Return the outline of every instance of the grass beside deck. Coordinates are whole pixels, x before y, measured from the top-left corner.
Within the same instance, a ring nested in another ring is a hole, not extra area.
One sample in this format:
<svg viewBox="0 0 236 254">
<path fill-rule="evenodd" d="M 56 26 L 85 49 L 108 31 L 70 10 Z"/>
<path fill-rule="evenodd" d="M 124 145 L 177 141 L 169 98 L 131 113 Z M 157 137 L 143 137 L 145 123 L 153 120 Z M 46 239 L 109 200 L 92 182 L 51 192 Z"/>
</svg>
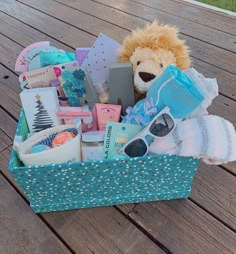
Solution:
<svg viewBox="0 0 236 254">
<path fill-rule="evenodd" d="M 236 0 L 197 0 L 197 1 L 211 5 L 224 9 L 229 10 L 235 12 L 236 12 Z"/>
</svg>

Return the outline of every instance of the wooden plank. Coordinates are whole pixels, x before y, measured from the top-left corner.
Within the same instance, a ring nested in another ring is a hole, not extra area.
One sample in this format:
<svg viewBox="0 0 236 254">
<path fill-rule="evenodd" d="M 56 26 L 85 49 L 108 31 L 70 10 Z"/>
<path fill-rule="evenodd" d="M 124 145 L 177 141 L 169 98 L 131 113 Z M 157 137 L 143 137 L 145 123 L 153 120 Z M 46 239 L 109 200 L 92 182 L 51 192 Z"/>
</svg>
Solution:
<svg viewBox="0 0 236 254">
<path fill-rule="evenodd" d="M 10 71 L 0 64 L 0 106 L 16 118 L 18 118 L 20 112 L 21 104 L 19 94 L 21 91 L 19 84 L 18 78 L 16 74 Z"/>
<path fill-rule="evenodd" d="M 0 64 L 0 98 L 1 98 L 0 102 L 0 106 L 2 107 L 8 112 L 16 118 L 18 118 L 20 111 L 21 104 L 19 96 L 19 94 L 21 90 L 18 83 L 18 77 L 10 71 Z"/>
<path fill-rule="evenodd" d="M 9 136 L 9 137 L 12 141 L 15 135 L 16 125 L 16 123 L 11 116 L 9 116 L 1 107 L 0 110 L 0 120 L 1 118 L 0 125 L 0 129 Z"/>
<path fill-rule="evenodd" d="M 40 32 L 34 28 L 21 22 L 18 20 L 2 12 L 0 12 L 0 21 L 1 25 L 0 32 L 6 36 L 7 37 L 17 42 L 21 45 L 25 47 L 29 45 L 38 41 L 50 41 L 50 45 L 62 49 L 62 48 L 67 51 L 74 51 L 74 48 L 70 47 L 69 47 L 65 44 L 61 43 L 61 42 L 52 38 L 52 37 Z M 59 39 L 60 41 L 60 36 Z"/>
<path fill-rule="evenodd" d="M 60 0 L 56 0 L 56 1 L 79 11 L 81 11 L 93 16 L 95 16 L 119 26 L 123 28 L 131 30 L 135 29 L 139 26 L 143 26 L 145 24 L 145 20 L 142 19 L 142 16 L 138 17 L 130 15 L 126 13 L 102 4 L 93 1 L 87 0 L 86 2 L 83 0 L 70 0 L 66 1 Z M 224 69 L 235 74 L 236 74 L 235 65 L 236 60 L 236 56 L 230 52 L 221 48 L 214 46 L 200 40 L 194 38 L 190 36 L 186 36 L 185 34 L 180 34 L 180 37 L 185 40 L 191 49 L 191 56 Z M 162 5 L 167 6 L 167 3 L 162 1 Z M 122 10 L 126 11 L 124 8 Z M 154 17 L 152 19 L 148 19 L 151 21 Z M 235 23 L 236 26 L 236 20 Z"/>
<path fill-rule="evenodd" d="M 0 173 L 0 175 L 0 245 L 0 252 L 5 254 L 22 253 L 27 254 L 38 253 L 36 254 L 55 253 L 67 254 L 71 253 L 37 216 L 33 212 L 26 203 L 4 178 Z"/>
<path fill-rule="evenodd" d="M 51 17 L 39 11 L 37 11 L 25 5 L 20 4 L 14 0 L 1 0 L 0 11 L 5 12 L 10 15 L 17 19 L 21 19 L 21 21 L 26 23 L 35 28 L 44 32 L 40 41 L 44 38 L 45 34 L 50 37 L 58 38 L 59 42 L 61 39 L 66 44 L 73 41 L 73 44 L 69 43 L 73 48 L 78 47 L 90 47 L 94 40 L 94 36 L 87 33 L 83 31 L 69 25 L 57 19 Z M 19 28 L 21 32 L 23 28 Z"/>
<path fill-rule="evenodd" d="M 236 36 L 222 32 L 200 24 L 187 20 L 180 17 L 174 16 L 168 13 L 160 11 L 156 9 L 146 6 L 144 6 L 138 3 L 125 0 L 115 1 L 117 0 L 97 0 L 96 2 L 102 3 L 109 6 L 135 16 L 141 17 L 146 20 L 152 20 L 156 17 L 160 22 L 167 23 L 174 25 L 180 28 L 180 32 L 188 35 L 194 38 L 204 41 L 208 43 L 230 51 L 236 53 L 236 46 L 234 43 L 236 40 Z M 26 2 L 28 3 L 32 1 L 28 0 L 21 0 L 21 2 Z M 235 22 L 233 19 L 233 25 Z M 40 6 L 41 2 L 40 0 L 40 4 L 38 3 Z M 168 5 L 165 6 L 168 8 Z"/>
<path fill-rule="evenodd" d="M 1 63 L 9 68 L 9 69 L 14 70 L 15 64 L 15 62 L 19 53 L 22 51 L 23 47 L 11 40 L 4 36 L 5 35 L 0 34 L 0 47 Z"/>
<path fill-rule="evenodd" d="M 169 249 L 172 253 L 179 254 L 187 253 L 189 254 L 202 253 L 206 254 L 231 253 L 229 254 L 235 253 L 236 247 L 236 234 L 223 225 L 217 220 L 212 217 L 189 200 L 172 200 L 174 201 L 160 202 L 155 202 L 138 204 L 133 210 L 128 213 L 129 217 L 134 220 L 147 231 L 152 233 L 152 236 L 157 239 Z M 127 213 L 128 211 L 123 211 Z"/>
<path fill-rule="evenodd" d="M 235 218 L 236 210 L 236 198 L 235 200 L 236 192 L 235 188 L 236 184 L 236 178 L 229 173 L 219 167 L 215 166 L 207 166 L 202 163 L 198 170 L 194 179 L 192 188 L 191 199 L 199 204 L 216 217 L 235 230 L 236 230 L 236 216 Z"/>
<path fill-rule="evenodd" d="M 11 152 L 12 148 L 12 146 L 10 146 L 10 147 L 1 152 L 0 153 L 0 170 L 1 172 L 4 176 L 11 184 L 12 185 L 16 188 L 23 198 L 24 197 L 27 201 L 28 199 L 24 193 L 21 189 L 18 184 L 13 177 L 8 169 L 8 165 Z"/>
<path fill-rule="evenodd" d="M 185 19 L 190 20 L 194 22 L 225 32 L 236 35 L 236 28 L 234 24 L 236 23 L 235 17 L 227 16 L 223 16 L 216 12 L 209 12 L 209 9 L 203 8 L 200 9 L 195 6 L 197 5 L 188 5 L 181 0 L 181 2 L 177 2 L 172 0 L 165 0 L 164 2 L 160 0 L 143 0 L 145 1 L 137 0 L 131 0 L 134 2 L 157 9 L 161 11 L 166 12 L 172 15 L 181 17 Z"/>
<path fill-rule="evenodd" d="M 209 8 L 198 5 L 196 5 L 190 2 L 184 1 L 184 4 L 188 6 L 196 8 L 200 10 L 204 10 L 203 11 L 207 10 L 207 12 L 214 13 L 220 16 L 225 17 L 229 17 L 233 19 L 236 19 L 236 16 L 230 15 L 226 13 L 219 11 L 214 10 Z M 174 0 L 174 1 L 179 3 L 183 3 L 183 0 Z"/>
<path fill-rule="evenodd" d="M 12 98 L 14 98 L 14 95 L 18 94 L 21 90 L 19 84 L 18 79 L 15 75 L 14 70 L 13 72 L 11 71 L 1 64 L 0 65 L 0 82 L 2 85 L 2 89 L 4 90 L 3 86 L 10 87 L 12 91 Z"/>
<path fill-rule="evenodd" d="M 12 143 L 10 138 L 0 129 L 0 153 L 4 150 L 12 144 L 10 143 Z"/>
<path fill-rule="evenodd" d="M 74 211 L 52 213 L 43 213 L 42 216 L 50 225 L 76 253 L 102 253 L 113 254 L 133 253 L 135 254 L 140 253 L 144 254 L 145 253 L 149 254 L 156 253 L 164 254 L 165 252 L 156 245 L 143 234 L 131 223 L 113 207 L 105 207 L 101 208 L 85 209 Z M 19 188 L 17 184 L 7 169 L 7 167 L 10 150 L 8 149 L 1 153 L 0 154 L 0 168 L 12 183 L 18 188 Z M 0 205 L 1 203 L 1 196 L 0 198 Z M 37 232 L 38 228 L 35 229 Z"/>
<path fill-rule="evenodd" d="M 196 60 L 194 60 L 192 65 L 195 68 L 206 77 L 209 78 L 216 78 L 218 83 L 219 89 L 219 91 L 221 94 L 233 99 L 236 100 L 236 94 L 235 87 L 236 75 L 230 73 L 222 70 L 212 65 Z"/>
<path fill-rule="evenodd" d="M 74 249 L 80 250 L 81 253 L 90 253 L 89 250 L 93 253 L 108 253 L 106 254 L 125 253 L 133 254 L 142 253 L 166 253 L 160 249 L 136 228 L 115 209 L 111 207 L 99 207 L 101 208 L 86 209 L 82 209 L 78 211 L 71 211 L 62 213 L 48 214 L 44 216 L 47 220 L 63 237 Z"/>
<path fill-rule="evenodd" d="M 20 103 L 15 102 L 8 94 L 7 92 L 12 90 L 8 88 L 3 90 L 2 88 L 2 85 L 0 82 L 0 98 L 1 98 L 0 102 L 0 106 L 2 107 L 10 113 L 16 118 L 18 118 L 20 111 Z M 16 98 L 18 99 L 18 94 Z M 7 88 L 5 87 L 3 87 L 3 88 Z"/>
<path fill-rule="evenodd" d="M 227 163 L 229 164 L 222 166 L 227 169 L 231 172 L 236 176 L 236 167 L 235 162 L 230 162 L 232 163 Z"/>
<path fill-rule="evenodd" d="M 22 91 L 20 87 L 18 77 L 15 72 L 11 71 L 1 64 L 0 65 L 0 81 L 1 89 L 4 93 L 6 90 L 9 96 L 9 97 L 17 103 L 21 102 L 20 101 L 19 96 L 16 96 Z"/>
<path fill-rule="evenodd" d="M 39 1 L 35 0 L 23 0 L 18 2 L 26 4 L 29 6 L 41 11 L 72 25 L 84 31 L 86 31 L 93 35 L 97 35 L 101 32 L 105 32 L 114 39 L 118 40 L 125 37 L 128 33 L 128 31 L 114 25 L 110 23 L 104 21 L 93 16 L 90 16 L 82 12 L 78 13 L 77 11 L 63 5 L 59 3 L 46 0 Z"/>
<path fill-rule="evenodd" d="M 236 181 L 235 177 L 230 174 L 221 168 L 216 166 L 208 166 L 202 163 L 197 171 L 197 172 L 192 185 L 192 190 L 190 198 L 192 201 L 198 204 L 221 221 L 232 229 L 236 230 L 236 216 L 235 218 L 236 210 L 236 201 L 235 197 L 236 193 L 235 189 Z M 123 205 L 119 206 L 122 210 L 128 214 L 134 209 L 134 205 Z"/>
<path fill-rule="evenodd" d="M 213 101 L 211 105 L 208 109 L 209 113 L 212 114 L 222 117 L 229 121 L 235 126 L 236 126 L 236 101 L 232 100 L 221 95 L 218 95 Z"/>
<path fill-rule="evenodd" d="M 208 77 L 215 77 L 218 79 L 221 92 L 229 97 L 236 99 L 236 95 L 234 87 L 234 84 L 236 80 L 236 75 L 234 75 L 216 67 L 203 62 L 197 59 L 193 62 L 193 65 L 197 67 L 197 69 Z M 12 60 L 16 59 L 16 57 L 20 52 L 22 49 L 20 46 L 15 43 L 2 35 L 0 35 L 0 43 L 1 47 L 0 50 L 2 62 L 10 69 L 14 69 L 14 63 L 13 61 L 9 61 L 8 59 L 12 59 Z M 35 13 L 30 13 L 31 7 L 30 10 L 27 10 L 27 6 L 24 6 L 26 10 L 22 10 L 22 5 L 20 6 L 16 6 L 20 8 L 21 8 L 22 13 L 22 17 L 29 15 L 29 13 L 33 16 L 33 14 L 35 18 L 36 20 L 37 15 L 34 15 Z M 76 47 L 76 42 L 79 40 L 72 39 L 70 45 L 74 47 Z M 25 43 L 25 39 L 20 39 L 19 43 Z M 55 28 L 51 27 L 51 32 L 53 35 Z M 42 23 L 43 16 L 42 16 L 39 23 Z M 5 5 L 1 5 L 0 8 L 3 6 Z M 70 42 L 67 41 L 67 43 L 70 43 Z M 39 11 L 37 14 L 39 15 Z M 16 22 L 14 25 L 16 26 Z M 88 40 L 88 44 L 89 46 L 89 42 Z"/>
</svg>

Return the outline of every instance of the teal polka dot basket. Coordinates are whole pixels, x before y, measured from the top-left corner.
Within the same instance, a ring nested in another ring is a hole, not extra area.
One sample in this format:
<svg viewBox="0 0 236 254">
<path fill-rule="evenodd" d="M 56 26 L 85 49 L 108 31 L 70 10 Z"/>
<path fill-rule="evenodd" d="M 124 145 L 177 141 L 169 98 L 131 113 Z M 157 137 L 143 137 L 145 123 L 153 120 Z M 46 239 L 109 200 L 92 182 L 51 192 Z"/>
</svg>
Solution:
<svg viewBox="0 0 236 254">
<path fill-rule="evenodd" d="M 184 198 L 189 197 L 191 190 L 191 184 L 200 160 L 189 157 L 183 157 L 162 155 L 148 156 L 140 158 L 122 159 L 98 161 L 79 162 L 26 167 L 19 161 L 16 151 L 13 149 L 11 155 L 9 165 L 9 170 L 30 201 L 30 205 L 35 213 L 44 212 L 68 210 L 88 207 L 105 206 L 129 203 L 133 203 Z M 28 127 L 22 110 L 16 132 L 16 137 L 21 136 L 24 140 L 28 132 Z"/>
</svg>

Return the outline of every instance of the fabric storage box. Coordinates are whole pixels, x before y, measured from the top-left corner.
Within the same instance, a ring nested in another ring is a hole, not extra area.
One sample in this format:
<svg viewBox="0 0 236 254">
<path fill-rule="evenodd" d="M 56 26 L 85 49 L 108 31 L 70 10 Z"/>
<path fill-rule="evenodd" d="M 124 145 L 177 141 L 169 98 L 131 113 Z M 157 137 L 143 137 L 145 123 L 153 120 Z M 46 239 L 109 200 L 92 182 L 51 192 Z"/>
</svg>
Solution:
<svg viewBox="0 0 236 254">
<path fill-rule="evenodd" d="M 53 164 L 42 166 L 24 166 L 19 160 L 16 152 L 13 148 L 11 155 L 9 165 L 9 170 L 30 201 L 30 205 L 35 212 L 45 212 L 67 210 L 89 207 L 115 205 L 119 204 L 145 202 L 150 201 L 186 198 L 190 195 L 191 189 L 191 184 L 200 160 L 189 157 L 185 157 L 161 155 L 149 156 L 138 158 L 131 158 L 116 160 L 94 161 L 57 164 Z M 16 132 L 16 138 L 20 136 L 25 140 L 28 132 L 26 120 L 22 110 L 19 120 Z"/>
</svg>

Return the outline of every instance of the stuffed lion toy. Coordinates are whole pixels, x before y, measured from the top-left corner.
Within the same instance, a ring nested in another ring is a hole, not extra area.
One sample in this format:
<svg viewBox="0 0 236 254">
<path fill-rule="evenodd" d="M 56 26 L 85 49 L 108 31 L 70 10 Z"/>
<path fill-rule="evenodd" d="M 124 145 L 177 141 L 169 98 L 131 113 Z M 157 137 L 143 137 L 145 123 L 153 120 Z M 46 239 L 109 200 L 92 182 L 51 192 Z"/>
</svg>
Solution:
<svg viewBox="0 0 236 254">
<path fill-rule="evenodd" d="M 151 85 L 154 78 L 160 75 L 165 68 L 170 64 L 175 65 L 182 70 L 187 69 L 190 65 L 189 48 L 185 45 L 185 41 L 178 38 L 178 32 L 177 28 L 166 25 L 159 25 L 157 21 L 147 24 L 143 29 L 139 28 L 136 30 L 132 31 L 131 35 L 127 36 L 124 40 L 119 55 L 121 63 L 129 61 L 133 64 L 134 82 L 134 86 L 136 94 L 136 99 L 143 97 Z"/>
</svg>

